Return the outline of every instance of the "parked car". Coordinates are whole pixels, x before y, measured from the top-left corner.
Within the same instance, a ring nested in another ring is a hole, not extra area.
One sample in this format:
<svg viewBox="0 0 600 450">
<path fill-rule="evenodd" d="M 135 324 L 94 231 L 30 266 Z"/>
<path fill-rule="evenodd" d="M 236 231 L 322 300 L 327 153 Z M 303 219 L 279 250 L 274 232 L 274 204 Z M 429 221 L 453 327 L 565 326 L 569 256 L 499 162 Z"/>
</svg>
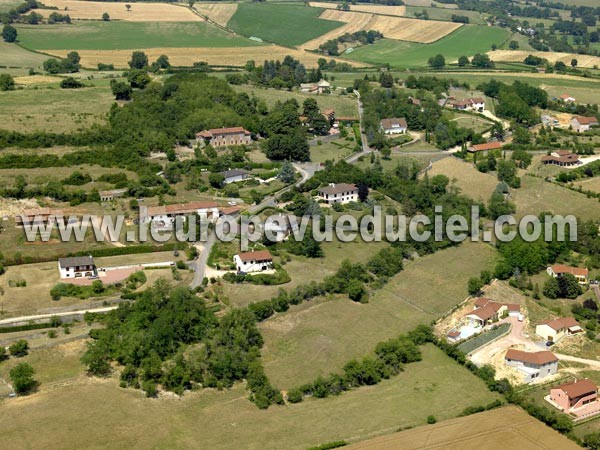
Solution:
<svg viewBox="0 0 600 450">
<path fill-rule="evenodd" d="M 550 347 L 554 345 L 554 341 L 547 341 L 546 344 L 547 347 Z"/>
</svg>

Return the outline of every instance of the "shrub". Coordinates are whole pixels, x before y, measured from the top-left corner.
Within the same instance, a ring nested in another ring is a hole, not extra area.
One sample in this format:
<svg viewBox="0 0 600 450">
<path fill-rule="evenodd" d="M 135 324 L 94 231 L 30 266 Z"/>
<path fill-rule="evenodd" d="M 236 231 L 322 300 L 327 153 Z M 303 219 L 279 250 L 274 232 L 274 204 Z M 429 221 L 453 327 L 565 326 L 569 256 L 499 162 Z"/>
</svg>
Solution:
<svg viewBox="0 0 600 450">
<path fill-rule="evenodd" d="M 17 393 L 24 394 L 31 392 L 38 384 L 36 380 L 34 380 L 33 376 L 35 372 L 33 368 L 27 363 L 19 363 L 14 367 L 10 370 L 9 374 L 12 382 L 13 387 Z"/>
<path fill-rule="evenodd" d="M 293 403 L 297 403 L 302 402 L 303 398 L 303 393 L 298 389 L 293 389 L 289 391 L 288 390 L 287 397 L 288 402 Z"/>
<path fill-rule="evenodd" d="M 433 415 L 429 415 L 427 418 L 427 423 L 430 424 L 434 424 L 438 421 L 436 419 Z"/>
<path fill-rule="evenodd" d="M 28 354 L 29 346 L 27 341 L 25 340 L 18 340 L 9 347 L 9 351 L 12 356 L 17 357 L 22 357 L 27 355 Z"/>
</svg>

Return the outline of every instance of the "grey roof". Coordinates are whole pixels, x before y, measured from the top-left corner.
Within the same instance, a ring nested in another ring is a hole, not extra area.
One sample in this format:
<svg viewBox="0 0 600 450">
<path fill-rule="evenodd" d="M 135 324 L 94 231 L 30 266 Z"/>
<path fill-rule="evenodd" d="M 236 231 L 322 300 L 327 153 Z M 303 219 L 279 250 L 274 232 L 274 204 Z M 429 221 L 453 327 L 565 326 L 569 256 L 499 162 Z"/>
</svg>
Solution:
<svg viewBox="0 0 600 450">
<path fill-rule="evenodd" d="M 233 170 L 229 170 L 221 172 L 222 175 L 226 178 L 241 176 L 249 174 L 249 172 L 245 170 L 241 169 L 231 169 Z"/>
<path fill-rule="evenodd" d="M 76 257 L 59 258 L 58 262 L 61 268 L 64 268 L 78 266 L 94 265 L 94 261 L 92 256 L 80 256 Z"/>
</svg>

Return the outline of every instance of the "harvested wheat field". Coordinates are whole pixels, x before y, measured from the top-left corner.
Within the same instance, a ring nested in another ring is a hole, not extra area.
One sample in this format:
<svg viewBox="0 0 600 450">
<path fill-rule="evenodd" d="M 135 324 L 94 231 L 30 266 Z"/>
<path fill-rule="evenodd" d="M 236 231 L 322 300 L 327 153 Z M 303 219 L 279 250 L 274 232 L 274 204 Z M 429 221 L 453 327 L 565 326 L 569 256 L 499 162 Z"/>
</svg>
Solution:
<svg viewBox="0 0 600 450">
<path fill-rule="evenodd" d="M 372 14 L 379 14 L 397 16 L 406 16 L 406 6 L 391 6 L 385 5 L 363 4 L 358 4 L 356 5 L 350 5 L 350 11 L 371 13 Z M 327 9 L 336 9 L 337 5 L 336 3 L 322 2 L 310 2 L 310 7 L 315 7 Z"/>
<path fill-rule="evenodd" d="M 104 12 L 108 13 L 111 19 L 142 22 L 151 22 L 162 21 L 179 22 L 202 21 L 202 19 L 186 7 L 163 3 L 131 3 L 131 11 L 126 10 L 125 3 L 117 2 L 103 2 L 68 0 L 44 0 L 45 5 L 51 7 L 57 7 L 60 13 L 66 13 L 73 19 L 93 19 L 100 20 Z M 36 11 L 46 17 L 50 14 L 55 11 L 47 9 L 39 9 Z"/>
<path fill-rule="evenodd" d="M 242 66 L 249 60 L 262 61 L 266 59 L 283 59 L 287 54 L 299 60 L 308 67 L 316 67 L 318 60 L 322 55 L 302 51 L 274 45 L 260 45 L 262 46 L 245 47 L 241 48 L 237 47 L 217 48 L 212 47 L 196 48 L 149 48 L 143 49 L 150 60 L 154 60 L 161 55 L 167 55 L 171 64 L 175 66 L 190 66 L 195 62 L 205 61 L 210 65 L 223 66 Z M 116 68 L 127 68 L 133 50 L 77 50 L 81 58 L 81 64 L 85 67 L 96 67 L 98 63 L 114 64 Z M 65 57 L 70 50 L 50 50 L 47 52 L 60 57 Z M 366 63 L 345 61 L 356 67 L 368 67 Z"/>
<path fill-rule="evenodd" d="M 569 66 L 572 59 L 577 59 L 579 67 L 586 67 L 591 68 L 596 65 L 600 65 L 600 57 L 596 56 L 584 55 L 568 53 L 550 52 L 533 52 L 523 51 L 501 50 L 487 52 L 488 54 L 493 61 L 500 62 L 521 62 L 529 55 L 547 59 L 550 63 L 554 63 L 557 61 L 562 61 Z"/>
<path fill-rule="evenodd" d="M 305 43 L 298 48 L 309 50 L 317 49 L 322 44 L 330 40 L 334 39 L 347 33 L 353 33 L 362 30 L 370 30 L 375 29 L 373 25 L 375 24 L 376 18 L 373 14 L 369 14 L 349 12 L 344 14 L 344 25 Z M 332 20 L 339 20 L 335 18 L 338 15 L 336 10 L 325 10 L 320 17 L 321 19 Z"/>
<path fill-rule="evenodd" d="M 322 19 L 331 20 L 349 23 L 360 21 L 364 22 L 366 19 L 359 16 L 368 16 L 369 20 L 365 24 L 362 29 L 370 29 L 380 31 L 385 38 L 423 43 L 432 43 L 444 37 L 462 26 L 461 24 L 448 22 L 432 21 L 377 15 L 373 15 L 357 12 L 348 12 L 336 10 L 325 10 L 320 17 Z M 339 28 L 335 30 L 339 32 Z"/>
<path fill-rule="evenodd" d="M 434 7 L 448 9 L 457 9 L 459 6 L 453 3 L 448 4 L 446 3 L 441 3 L 431 0 L 404 0 L 405 5 L 409 6 L 428 7 Z"/>
<path fill-rule="evenodd" d="M 488 450 L 520 450 L 524 449 L 533 450 L 542 450 L 554 448 L 564 450 L 575 450 L 581 448 L 566 437 L 530 416 L 524 411 L 514 406 L 506 407 L 416 428 L 376 438 L 348 446 L 347 450 L 406 450 L 429 449 L 460 450 L 480 450 L 484 448 Z"/>
<path fill-rule="evenodd" d="M 212 21 L 224 27 L 225 27 L 237 9 L 237 4 L 225 3 L 198 3 L 192 7 L 202 15 L 207 17 Z"/>
<path fill-rule="evenodd" d="M 54 76 L 40 75 L 30 75 L 28 76 L 15 77 L 14 80 L 17 85 L 29 86 L 38 84 L 55 83 L 59 82 L 64 78 Z"/>
</svg>

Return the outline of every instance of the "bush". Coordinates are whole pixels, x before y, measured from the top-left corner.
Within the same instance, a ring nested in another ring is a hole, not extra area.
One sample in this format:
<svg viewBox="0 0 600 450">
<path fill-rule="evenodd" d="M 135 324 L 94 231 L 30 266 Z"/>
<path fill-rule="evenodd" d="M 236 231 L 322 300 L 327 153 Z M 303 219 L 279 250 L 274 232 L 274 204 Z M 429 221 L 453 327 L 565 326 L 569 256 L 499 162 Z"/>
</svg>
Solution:
<svg viewBox="0 0 600 450">
<path fill-rule="evenodd" d="M 10 370 L 9 374 L 12 382 L 13 387 L 17 393 L 26 394 L 32 391 L 38 384 L 36 380 L 34 380 L 33 376 L 35 372 L 33 368 L 27 363 L 19 363 L 14 367 Z"/>
<path fill-rule="evenodd" d="M 287 397 L 288 402 L 293 403 L 298 403 L 303 401 L 303 393 L 298 389 L 293 389 L 289 391 L 288 390 Z"/>
<path fill-rule="evenodd" d="M 64 89 L 76 89 L 84 87 L 84 84 L 72 77 L 67 77 L 60 82 L 60 87 Z"/>
<path fill-rule="evenodd" d="M 436 419 L 433 415 L 429 415 L 427 418 L 427 423 L 430 424 L 434 424 L 438 421 Z"/>
<path fill-rule="evenodd" d="M 17 357 L 22 357 L 27 355 L 28 354 L 29 346 L 27 341 L 25 340 L 18 340 L 9 347 L 9 351 L 12 356 Z"/>
<path fill-rule="evenodd" d="M 176 263 L 177 270 L 178 269 L 183 270 L 187 270 L 188 268 L 184 261 L 182 260 L 178 260 Z"/>
</svg>

